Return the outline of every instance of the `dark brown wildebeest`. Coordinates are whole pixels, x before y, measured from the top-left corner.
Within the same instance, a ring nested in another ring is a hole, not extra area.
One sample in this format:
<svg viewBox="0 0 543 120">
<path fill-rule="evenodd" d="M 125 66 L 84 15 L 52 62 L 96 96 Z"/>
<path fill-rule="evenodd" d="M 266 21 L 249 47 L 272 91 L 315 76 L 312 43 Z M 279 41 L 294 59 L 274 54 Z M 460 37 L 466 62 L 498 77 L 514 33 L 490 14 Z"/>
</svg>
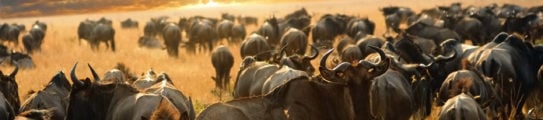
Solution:
<svg viewBox="0 0 543 120">
<path fill-rule="evenodd" d="M 380 8 L 379 10 L 384 13 L 383 14 L 385 18 L 386 29 L 387 33 L 389 33 L 391 29 L 395 32 L 398 33 L 400 32 L 400 24 L 405 23 L 407 23 L 408 18 L 414 15 L 415 14 L 410 8 L 398 6 L 387 6 L 389 7 Z"/>
<path fill-rule="evenodd" d="M 257 56 L 258 54 L 257 60 L 261 61 L 268 60 L 273 56 L 271 55 L 273 48 L 271 48 L 271 47 L 264 37 L 258 34 L 253 34 L 249 36 L 241 43 L 240 50 L 240 54 L 242 58 L 242 59 L 248 56 Z"/>
<path fill-rule="evenodd" d="M 12 42 L 16 45 L 18 45 L 18 41 L 20 33 L 20 31 L 18 27 L 16 26 L 5 23 L 2 25 L 0 25 L 0 40 L 4 40 L 8 42 Z"/>
<path fill-rule="evenodd" d="M 385 120 L 388 119 L 393 120 L 406 119 L 410 118 L 415 109 L 415 100 L 411 85 L 409 80 L 401 72 L 394 70 L 390 69 L 381 75 L 376 77 L 373 80 L 370 89 L 370 109 L 372 117 L 376 119 L 381 119 Z M 397 110 L 402 109 L 402 113 L 398 113 L 392 112 Z"/>
<path fill-rule="evenodd" d="M 172 23 L 168 24 L 167 24 L 162 31 L 162 35 L 164 39 L 164 44 L 166 45 L 166 49 L 169 56 L 174 57 L 178 57 L 179 51 L 179 45 L 181 41 L 182 37 L 181 28 L 180 28 L 176 25 Z"/>
<path fill-rule="evenodd" d="M 121 28 L 138 28 L 139 24 L 138 25 L 138 21 L 136 21 L 130 18 L 127 19 L 121 22 Z"/>
<path fill-rule="evenodd" d="M 112 81 L 104 81 L 100 80 L 98 75 L 94 71 L 90 65 L 89 66 L 94 77 L 94 83 L 88 77 L 82 81 L 77 79 L 75 73 L 76 63 L 71 71 L 71 78 L 73 83 L 69 98 L 70 100 L 67 109 L 67 115 L 66 119 L 90 120 L 99 119 L 113 120 L 120 119 L 133 119 L 150 118 L 151 115 L 156 109 L 162 100 L 168 100 L 168 98 L 155 94 L 141 93 L 136 89 L 127 84 L 121 83 L 116 83 Z"/>
<path fill-rule="evenodd" d="M 44 31 L 47 31 L 47 24 L 43 22 L 37 20 L 37 22 L 36 20 L 32 26 L 32 28 L 38 27 Z"/>
<path fill-rule="evenodd" d="M 355 18 L 351 20 L 350 20 L 348 24 L 347 25 L 346 31 L 345 31 L 349 37 L 351 37 L 358 41 L 358 39 L 365 37 L 368 35 L 374 35 L 375 27 L 375 23 L 367 18 Z"/>
<path fill-rule="evenodd" d="M 80 45 L 81 43 L 81 39 L 90 40 L 91 36 L 91 34 L 94 29 L 98 23 L 96 21 L 90 20 L 87 19 L 87 20 L 80 22 L 78 26 L 78 40 Z"/>
<path fill-rule="evenodd" d="M 231 42 L 235 44 L 239 43 L 240 42 L 244 39 L 245 39 L 246 35 L 247 35 L 245 26 L 241 24 L 234 24 L 234 25 L 231 32 L 232 32 L 231 35 L 231 40 L 232 38 Z"/>
<path fill-rule="evenodd" d="M 294 54 L 303 55 L 305 54 L 308 43 L 308 39 L 307 35 L 298 29 L 294 28 L 287 29 L 289 30 L 285 32 L 281 38 L 281 42 L 280 47 L 281 48 L 285 47 L 286 53 L 287 56 L 294 55 Z"/>
<path fill-rule="evenodd" d="M 7 120 L 15 119 L 14 118 L 16 114 L 17 114 L 13 107 L 6 98 L 4 94 L 0 92 L 0 119 Z"/>
<path fill-rule="evenodd" d="M 439 119 L 442 120 L 457 120 L 461 119 L 466 120 L 486 120 L 485 114 L 484 112 L 477 102 L 470 96 L 463 93 L 449 99 L 442 108 L 442 109 L 439 115 Z"/>
<path fill-rule="evenodd" d="M 211 60 L 212 64 L 215 69 L 216 75 L 212 78 L 215 82 L 215 86 L 221 89 L 228 89 L 230 84 L 230 71 L 234 63 L 234 59 L 232 54 L 228 48 L 229 47 L 223 46 L 219 46 L 212 51 Z"/>
<path fill-rule="evenodd" d="M 442 105 L 449 99 L 462 93 L 466 93 L 478 98 L 476 101 L 483 107 L 487 107 L 488 103 L 496 99 L 493 90 L 488 82 L 483 80 L 485 79 L 474 71 L 468 70 L 461 70 L 450 73 L 441 86 L 438 96 L 438 105 Z"/>
<path fill-rule="evenodd" d="M 145 93 L 151 93 L 161 95 L 167 98 L 174 106 L 176 108 L 180 115 L 183 120 L 185 119 L 192 120 L 195 118 L 195 113 L 192 102 L 191 98 L 187 97 L 179 90 L 175 87 L 172 81 L 168 76 L 167 74 L 163 73 L 158 76 L 157 80 L 158 82 L 152 86 L 146 89 L 145 88 Z M 163 106 L 166 107 L 168 106 Z"/>
<path fill-rule="evenodd" d="M 280 43 L 281 31 L 279 27 L 279 22 L 277 18 L 274 17 L 276 16 L 272 16 L 272 17 L 265 20 L 265 21 L 260 27 L 257 31 L 257 34 L 263 36 L 268 43 L 269 45 L 274 47 L 278 45 Z"/>
<path fill-rule="evenodd" d="M 43 29 L 35 27 L 34 27 L 30 29 L 30 30 L 27 34 L 23 35 L 22 41 L 25 48 L 28 53 L 32 53 L 32 52 L 41 50 L 41 45 L 42 45 L 45 34 L 45 32 Z"/>
<path fill-rule="evenodd" d="M 42 110 L 32 109 L 30 110 L 29 110 L 22 112 L 16 116 L 14 120 L 61 120 L 65 118 L 57 119 L 53 118 L 54 114 L 55 113 L 51 110 L 47 109 Z"/>
<path fill-rule="evenodd" d="M 14 111 L 15 114 L 17 114 L 21 104 L 20 103 L 18 89 L 18 85 L 16 81 L 15 76 L 17 75 L 19 68 L 20 67 L 16 66 L 14 71 L 10 74 L 6 75 L 1 71 L 0 72 L 0 92 L 2 92 L 5 98 L 10 105 L 12 109 L 8 111 Z"/>
<path fill-rule="evenodd" d="M 235 23 L 231 20 L 226 19 L 221 21 L 220 21 L 216 27 L 216 31 L 218 36 L 218 39 L 224 39 L 231 40 L 232 35 L 232 31 L 234 24 Z"/>
<path fill-rule="evenodd" d="M 386 41 L 381 38 L 371 35 L 369 35 L 365 37 L 354 41 L 357 41 L 356 44 L 359 48 L 362 53 L 362 57 L 364 58 L 370 54 L 372 53 L 376 53 L 377 52 L 373 49 L 369 48 L 369 46 L 375 46 L 380 47 L 384 45 L 385 42 Z"/>
<path fill-rule="evenodd" d="M 347 27 L 347 25 L 351 18 L 351 17 L 344 15 L 337 14 L 339 15 L 324 14 L 320 19 L 311 31 L 312 35 L 313 44 L 315 44 L 318 46 L 323 46 L 326 48 L 331 48 L 336 36 L 337 36 L 344 33 Z"/>
<path fill-rule="evenodd" d="M 97 50 L 98 49 L 101 42 L 107 43 L 106 44 L 107 48 L 111 48 L 112 51 L 115 52 L 115 31 L 111 25 L 109 25 L 100 23 L 95 26 L 90 35 L 89 44 L 90 42 L 91 47 L 93 50 Z"/>
<path fill-rule="evenodd" d="M 257 96 L 259 97 L 242 98 L 233 100 L 223 103 L 216 103 L 211 105 L 202 111 L 196 120 L 214 120 L 218 119 L 225 120 L 286 120 L 287 118 L 283 110 L 283 107 L 274 101 L 269 97 L 263 97 Z"/>
<path fill-rule="evenodd" d="M 462 40 L 462 38 L 454 31 L 446 28 L 442 28 L 430 25 L 424 23 L 419 21 L 412 24 L 405 30 L 409 34 L 433 40 L 436 45 L 439 45 L 444 41 L 448 39 Z"/>
<path fill-rule="evenodd" d="M 51 118 L 55 120 L 64 119 L 66 115 L 66 109 L 68 102 L 68 96 L 71 89 L 70 83 L 68 81 L 64 73 L 61 71 L 54 76 L 44 89 L 30 94 L 28 98 L 23 102 L 19 111 L 21 113 L 35 109 L 38 110 L 51 110 L 52 114 Z"/>
</svg>

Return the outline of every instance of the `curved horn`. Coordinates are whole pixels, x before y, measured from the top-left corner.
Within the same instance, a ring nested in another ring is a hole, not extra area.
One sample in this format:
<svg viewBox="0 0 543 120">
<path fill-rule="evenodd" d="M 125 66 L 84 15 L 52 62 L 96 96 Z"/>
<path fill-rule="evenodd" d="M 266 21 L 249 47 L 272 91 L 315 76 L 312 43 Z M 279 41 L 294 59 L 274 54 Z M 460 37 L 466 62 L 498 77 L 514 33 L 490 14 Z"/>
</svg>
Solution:
<svg viewBox="0 0 543 120">
<path fill-rule="evenodd" d="M 318 54 L 319 54 L 319 50 L 317 49 L 315 45 L 311 45 L 311 48 L 313 52 L 313 55 L 309 56 L 305 56 L 306 59 L 312 60 L 316 58 L 317 58 Z"/>
<path fill-rule="evenodd" d="M 456 43 L 456 40 L 454 39 L 448 39 L 446 40 L 442 42 L 441 42 L 440 46 L 443 47 L 450 44 Z"/>
<path fill-rule="evenodd" d="M 328 57 L 334 50 L 334 48 L 333 48 L 329 50 L 323 55 L 322 59 L 321 57 L 320 66 L 318 67 L 327 68 L 325 69 L 329 70 L 326 66 L 326 62 Z"/>
<path fill-rule="evenodd" d="M 19 67 L 20 66 L 16 65 L 14 70 L 9 76 L 12 78 L 14 78 L 18 72 L 19 68 Z"/>
<path fill-rule="evenodd" d="M 453 53 L 450 55 L 446 56 L 440 55 L 436 57 L 434 57 L 434 62 L 444 62 L 452 60 L 455 58 L 456 58 L 457 54 L 457 51 L 456 50 L 452 50 Z"/>
<path fill-rule="evenodd" d="M 372 63 L 365 60 L 360 60 L 359 63 L 360 64 L 368 68 L 370 68 L 378 66 L 380 64 L 385 63 L 382 61 L 385 61 L 386 57 L 386 55 L 383 50 L 374 46 L 369 46 L 370 48 L 375 50 L 380 56 L 380 62 L 378 63 Z"/>
<path fill-rule="evenodd" d="M 95 81 L 99 81 L 100 79 L 98 75 L 90 64 L 88 64 L 88 66 L 90 69 L 92 74 Z"/>
<path fill-rule="evenodd" d="M 82 86 L 83 84 L 83 82 L 79 81 L 75 74 L 75 70 L 78 63 L 76 62 L 72 68 L 70 75 L 72 82 L 74 86 Z"/>
</svg>

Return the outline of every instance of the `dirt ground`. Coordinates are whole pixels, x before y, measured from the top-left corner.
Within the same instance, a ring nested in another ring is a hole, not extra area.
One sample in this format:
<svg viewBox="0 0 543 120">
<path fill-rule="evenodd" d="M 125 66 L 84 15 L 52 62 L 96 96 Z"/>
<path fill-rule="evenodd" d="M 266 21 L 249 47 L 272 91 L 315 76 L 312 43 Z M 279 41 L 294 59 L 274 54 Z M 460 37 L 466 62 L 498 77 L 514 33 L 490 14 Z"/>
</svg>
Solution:
<svg viewBox="0 0 543 120">
<path fill-rule="evenodd" d="M 19 84 L 19 92 L 21 97 L 26 95 L 28 90 L 38 90 L 43 88 L 56 72 L 61 71 L 68 73 L 74 63 L 79 62 L 80 66 L 76 71 L 79 77 L 92 76 L 85 64 L 91 63 L 98 72 L 102 74 L 111 69 L 119 62 L 126 64 L 131 70 L 139 75 L 150 68 L 158 72 L 167 72 L 173 80 L 176 87 L 192 98 L 198 104 L 208 105 L 219 101 L 218 97 L 214 96 L 211 92 L 214 87 L 211 77 L 215 74 L 211 62 L 209 54 L 189 55 L 182 48 L 178 59 L 168 57 L 165 50 L 152 50 L 138 47 L 137 43 L 138 37 L 143 36 L 143 24 L 152 17 L 169 16 L 170 21 L 176 21 L 181 17 L 199 15 L 219 18 L 220 14 L 226 12 L 236 15 L 258 16 L 260 24 L 266 18 L 273 15 L 281 17 L 295 10 L 305 7 L 313 16 L 313 24 L 322 15 L 326 13 L 339 13 L 370 18 L 377 23 L 376 33 L 379 37 L 385 30 L 384 19 L 378 9 L 385 6 L 394 5 L 410 7 L 416 11 L 425 8 L 434 7 L 438 5 L 448 5 L 458 0 L 357 0 L 315 1 L 307 0 L 301 0 L 294 2 L 269 2 L 261 3 L 255 2 L 206 5 L 194 5 L 171 8 L 163 8 L 138 11 L 120 12 L 112 11 L 108 13 L 95 13 L 72 15 L 46 16 L 20 18 L 0 19 L 0 22 L 15 23 L 23 23 L 29 28 L 32 23 L 37 20 L 42 21 L 48 24 L 48 29 L 41 52 L 31 55 L 37 68 L 29 70 L 20 70 L 16 77 Z M 97 20 L 101 17 L 105 17 L 113 20 L 116 32 L 115 37 L 117 45 L 117 52 L 111 52 L 102 44 L 99 51 L 93 52 L 85 41 L 79 42 L 77 36 L 77 27 L 80 21 L 87 19 Z M 472 5 L 479 6 L 494 3 L 514 3 L 524 6 L 542 5 L 543 1 L 537 0 L 481 0 L 473 1 L 469 0 L 462 2 L 464 6 Z M 235 78 L 241 59 L 238 45 L 227 45 L 235 56 L 235 63 L 230 74 Z M 120 21 L 129 18 L 139 20 L 140 24 L 139 29 L 120 29 Z M 0 70 L 6 73 L 12 72 L 13 67 L 1 66 Z M 258 26 L 248 26 L 247 32 L 251 34 Z M 16 50 L 22 50 L 22 45 L 18 45 Z M 314 61 L 315 66 L 318 61 Z"/>
</svg>

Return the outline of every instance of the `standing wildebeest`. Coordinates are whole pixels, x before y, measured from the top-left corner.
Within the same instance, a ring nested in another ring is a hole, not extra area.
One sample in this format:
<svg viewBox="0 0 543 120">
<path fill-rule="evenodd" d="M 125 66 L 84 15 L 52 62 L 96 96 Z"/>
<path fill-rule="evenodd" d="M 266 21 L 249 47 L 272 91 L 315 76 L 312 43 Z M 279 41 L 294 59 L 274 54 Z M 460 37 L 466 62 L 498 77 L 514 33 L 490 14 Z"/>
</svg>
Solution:
<svg viewBox="0 0 543 120">
<path fill-rule="evenodd" d="M 212 51 L 213 49 L 213 45 L 217 40 L 218 38 L 217 33 L 214 26 L 214 22 L 210 20 L 206 19 L 199 19 L 189 24 L 191 24 L 187 37 L 189 37 L 189 41 L 193 44 L 199 44 L 201 49 L 204 51 Z"/>
<path fill-rule="evenodd" d="M 497 84 L 493 86 L 497 92 L 498 90 L 498 95 L 501 100 L 501 107 L 506 108 L 502 110 L 505 116 L 514 117 L 518 118 L 522 117 L 522 107 L 526 99 L 536 86 L 539 83 L 537 79 L 537 67 L 542 65 L 543 52 L 540 46 L 533 47 L 531 44 L 514 35 L 510 35 L 502 42 L 491 47 L 486 47 L 484 46 L 479 48 L 480 50 L 476 51 L 469 56 L 469 65 L 479 71 L 485 76 L 493 78 L 493 83 Z M 494 44 L 494 41 L 487 44 Z M 505 107 L 507 106 L 514 106 L 512 107 Z M 515 113 L 517 114 L 510 114 Z"/>
<path fill-rule="evenodd" d="M 78 40 L 80 45 L 81 43 L 81 39 L 90 40 L 91 36 L 91 34 L 94 29 L 98 23 L 96 21 L 90 20 L 87 19 L 87 20 L 80 22 L 78 28 Z"/>
<path fill-rule="evenodd" d="M 357 41 L 362 38 L 367 36 L 368 35 L 374 35 L 375 27 L 375 23 L 367 18 L 355 18 L 347 22 L 349 22 L 345 31 L 346 32 L 348 36 L 353 38 Z"/>
<path fill-rule="evenodd" d="M 55 120 L 63 120 L 66 115 L 65 109 L 68 105 L 68 100 L 67 95 L 68 97 L 71 87 L 64 73 L 61 71 L 54 76 L 44 89 L 30 94 L 28 98 L 23 102 L 19 111 L 22 113 L 26 111 L 30 111 L 34 109 L 42 110 L 49 109 L 51 110 L 52 114 L 51 118 Z"/>
<path fill-rule="evenodd" d="M 500 32 L 502 32 L 501 25 L 501 23 L 499 19 L 496 15 L 492 10 L 492 8 L 488 7 L 482 7 L 478 8 L 472 7 L 473 8 L 469 8 L 466 10 L 468 15 L 477 19 L 483 24 L 483 27 L 481 27 L 481 34 L 484 38 L 481 40 L 490 40 Z M 485 41 L 482 43 L 486 43 L 489 41 Z"/>
<path fill-rule="evenodd" d="M 468 70 L 460 70 L 450 73 L 441 86 L 438 96 L 438 105 L 442 105 L 449 99 L 462 93 L 470 94 L 475 97 L 478 97 L 477 102 L 483 107 L 487 106 L 488 102 L 495 100 L 493 90 L 488 82 L 483 80 L 485 79 L 474 71 Z"/>
<path fill-rule="evenodd" d="M 91 47 L 93 50 L 97 50 L 98 49 L 101 42 L 107 43 L 106 44 L 107 48 L 110 48 L 110 44 L 111 45 L 111 49 L 114 53 L 115 51 L 115 31 L 112 26 L 107 24 L 100 23 L 95 26 L 90 35 L 89 44 L 90 42 Z"/>
<path fill-rule="evenodd" d="M 230 79 L 230 71 L 234 63 L 234 59 L 232 54 L 228 48 L 224 46 L 219 46 L 213 50 L 212 55 L 211 61 L 216 73 L 215 77 L 211 77 L 215 82 L 215 86 L 221 89 L 226 89 L 229 87 Z"/>
<path fill-rule="evenodd" d="M 326 48 L 331 48 L 336 36 L 337 36 L 344 33 L 348 23 L 350 20 L 348 16 L 344 15 L 335 15 L 327 14 L 323 16 L 322 16 L 315 26 L 313 28 L 311 31 L 312 33 L 312 37 L 313 43 L 317 45 L 318 46 L 323 46 Z"/>
<path fill-rule="evenodd" d="M 45 32 L 42 28 L 36 27 L 32 27 L 28 33 L 24 35 L 22 39 L 24 47 L 28 53 L 34 53 L 32 52 L 37 51 L 41 50 L 41 45 L 42 45 L 45 34 Z"/>
<path fill-rule="evenodd" d="M 18 40 L 20 32 L 19 28 L 17 26 L 6 24 L 8 23 L 4 23 L 4 24 L 0 26 L 0 40 L 5 40 L 9 42 L 13 42 L 16 45 L 18 45 Z"/>
<path fill-rule="evenodd" d="M 298 29 L 294 28 L 290 28 L 287 32 L 285 32 L 281 38 L 281 43 L 280 48 L 286 47 L 285 48 L 287 57 L 294 54 L 303 55 L 305 54 L 308 43 L 308 39 L 307 35 Z"/>
<path fill-rule="evenodd" d="M 164 28 L 162 33 L 164 38 L 164 43 L 166 46 L 167 51 L 169 56 L 174 57 L 178 57 L 178 50 L 180 42 L 182 37 L 181 32 L 181 28 L 180 28 L 176 25 L 172 23 L 169 24 L 164 27 Z"/>
<path fill-rule="evenodd" d="M 442 120 L 486 120 L 485 114 L 484 112 L 477 102 L 470 96 L 463 93 L 452 98 L 448 99 L 444 106 L 443 106 L 441 111 L 439 115 L 439 119 Z"/>
<path fill-rule="evenodd" d="M 253 34 L 249 36 L 241 43 L 240 50 L 240 54 L 242 58 L 242 59 L 248 56 L 258 56 L 256 59 L 260 61 L 267 60 L 269 60 L 271 57 L 271 50 L 273 50 L 264 37 L 258 34 Z"/>
<path fill-rule="evenodd" d="M 188 120 L 193 120 L 195 117 L 195 113 L 192 102 L 191 98 L 187 97 L 179 90 L 175 87 L 172 81 L 168 76 L 167 74 L 163 73 L 162 72 L 157 79 L 158 82 L 152 86 L 146 89 L 145 90 L 146 93 L 151 93 L 161 95 L 167 98 L 174 106 L 181 115 L 180 115 L 183 120 L 187 119 Z"/>
<path fill-rule="evenodd" d="M 224 39 L 231 40 L 232 38 L 232 32 L 234 24 L 235 23 L 231 20 L 225 19 L 218 23 L 218 25 L 216 27 L 216 31 L 219 39 Z"/>
<path fill-rule="evenodd" d="M 260 27 L 257 32 L 257 33 L 265 38 L 270 46 L 276 46 L 278 45 L 280 41 L 281 33 L 279 26 L 279 24 L 277 18 L 274 17 L 276 16 L 272 16 L 272 17 L 265 20 L 265 21 Z"/>
<path fill-rule="evenodd" d="M 32 27 L 36 27 L 37 26 L 45 31 L 47 31 L 47 24 L 43 23 L 45 22 L 36 21 L 35 22 L 32 26 Z"/>
<path fill-rule="evenodd" d="M 245 39 L 246 35 L 247 35 L 245 26 L 241 24 L 235 24 L 232 29 L 231 34 L 231 40 L 232 38 L 231 42 L 238 44 L 238 43 L 244 39 Z"/>
<path fill-rule="evenodd" d="M 121 27 L 124 28 L 138 28 L 139 24 L 138 25 L 138 21 L 136 21 L 130 18 L 127 19 L 121 22 Z"/>
<path fill-rule="evenodd" d="M 10 74 L 8 75 L 4 75 L 2 71 L 0 71 L 0 92 L 2 92 L 7 101 L 11 107 L 12 109 L 9 111 L 14 111 L 15 114 L 17 114 L 20 107 L 20 103 L 18 89 L 18 85 L 15 79 L 16 74 L 17 75 L 19 68 L 20 67 L 16 66 L 14 71 Z"/>
<path fill-rule="evenodd" d="M 408 27 L 405 31 L 410 34 L 413 35 L 433 40 L 436 45 L 438 45 L 442 43 L 444 41 L 448 39 L 451 39 L 462 40 L 461 38 L 455 31 L 445 28 L 436 27 L 432 25 L 429 25 L 419 21 L 419 22 L 414 23 Z"/>
<path fill-rule="evenodd" d="M 71 78 L 73 83 L 72 87 L 72 91 L 70 91 L 69 100 L 66 119 L 90 120 L 101 119 L 99 120 L 135 119 L 150 118 L 151 114 L 157 109 L 161 101 L 167 100 L 171 106 L 175 106 L 166 98 L 161 95 L 153 94 L 141 93 L 136 89 L 125 83 L 116 83 L 112 81 L 104 81 L 100 80 L 98 75 L 94 72 L 93 68 L 89 65 L 94 79 L 93 83 L 88 77 L 82 81 L 77 79 L 75 73 L 76 63 L 71 71 Z"/>
<path fill-rule="evenodd" d="M 408 22 L 407 21 L 407 19 L 415 14 L 410 8 L 404 7 L 392 6 L 388 6 L 390 7 L 381 8 L 380 11 L 384 13 L 383 14 L 385 17 L 386 28 L 387 33 L 391 31 L 390 30 L 391 28 L 394 32 L 399 33 L 400 31 L 400 24 Z"/>
</svg>

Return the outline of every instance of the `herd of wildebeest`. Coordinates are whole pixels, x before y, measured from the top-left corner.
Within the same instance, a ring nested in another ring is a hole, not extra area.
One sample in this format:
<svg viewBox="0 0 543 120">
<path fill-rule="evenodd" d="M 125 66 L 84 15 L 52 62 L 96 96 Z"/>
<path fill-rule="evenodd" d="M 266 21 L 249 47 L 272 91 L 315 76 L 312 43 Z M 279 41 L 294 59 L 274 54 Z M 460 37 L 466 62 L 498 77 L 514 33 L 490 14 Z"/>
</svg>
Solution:
<svg viewBox="0 0 543 120">
<path fill-rule="evenodd" d="M 24 102 L 20 102 L 16 80 L 18 68 L 31 68 L 27 64 L 32 63 L 29 55 L 40 51 L 47 28 L 44 22 L 37 21 L 22 37 L 25 53 L 15 52 L 4 46 L 0 46 L 0 56 L 16 67 L 10 74 L 0 73 L 0 119 L 71 119 L 75 120 L 130 119 L 216 119 L 227 120 L 264 119 L 268 120 L 295 119 L 323 120 L 380 119 L 402 120 L 407 119 L 427 119 L 433 112 L 439 115 L 430 119 L 458 120 L 489 119 L 542 119 L 543 103 L 543 46 L 535 44 L 537 40 L 543 39 L 543 5 L 527 8 L 512 4 L 477 6 L 463 6 L 459 2 L 450 5 L 424 9 L 417 13 L 407 7 L 391 6 L 380 8 L 385 18 L 386 31 L 382 36 L 374 35 L 375 23 L 368 18 L 339 14 L 324 14 L 312 25 L 312 17 L 304 7 L 283 17 L 270 16 L 259 25 L 257 17 L 239 16 L 223 13 L 220 19 L 200 16 L 184 17 L 175 22 L 168 21 L 168 16 L 151 18 L 144 26 L 143 34 L 138 41 L 140 47 L 165 49 L 170 57 L 179 57 L 179 48 L 185 48 L 194 54 L 210 53 L 212 64 L 217 74 L 212 77 L 217 88 L 231 93 L 233 100 L 212 104 L 197 114 L 191 99 L 176 88 L 166 73 L 156 74 L 152 69 L 138 77 L 132 74 L 123 66 L 109 70 L 102 79 L 89 64 L 92 77 L 77 77 L 75 71 L 77 63 L 73 66 L 70 75 L 71 84 L 62 71 L 58 72 L 42 90 L 29 92 Z M 77 39 L 87 40 L 92 49 L 98 49 L 102 41 L 115 53 L 115 30 L 110 19 L 102 18 L 98 20 L 86 20 L 79 23 Z M 4 24 L 0 28 L 0 39 L 5 43 L 18 44 L 19 33 L 26 31 L 24 25 Z M 239 45 L 242 60 L 235 77 L 234 88 L 230 90 L 230 71 L 234 64 L 234 57 L 228 47 L 216 43 L 225 39 L 229 45 Z M 138 22 L 131 18 L 120 23 L 122 29 L 138 28 Z M 318 72 L 310 62 L 318 57 L 320 51 L 325 51 L 318 65 Z M 246 24 L 257 26 L 257 30 L 250 32 L 245 29 Z M 309 35 L 312 41 L 309 46 Z M 440 109 L 433 108 L 440 105 Z"/>
</svg>

